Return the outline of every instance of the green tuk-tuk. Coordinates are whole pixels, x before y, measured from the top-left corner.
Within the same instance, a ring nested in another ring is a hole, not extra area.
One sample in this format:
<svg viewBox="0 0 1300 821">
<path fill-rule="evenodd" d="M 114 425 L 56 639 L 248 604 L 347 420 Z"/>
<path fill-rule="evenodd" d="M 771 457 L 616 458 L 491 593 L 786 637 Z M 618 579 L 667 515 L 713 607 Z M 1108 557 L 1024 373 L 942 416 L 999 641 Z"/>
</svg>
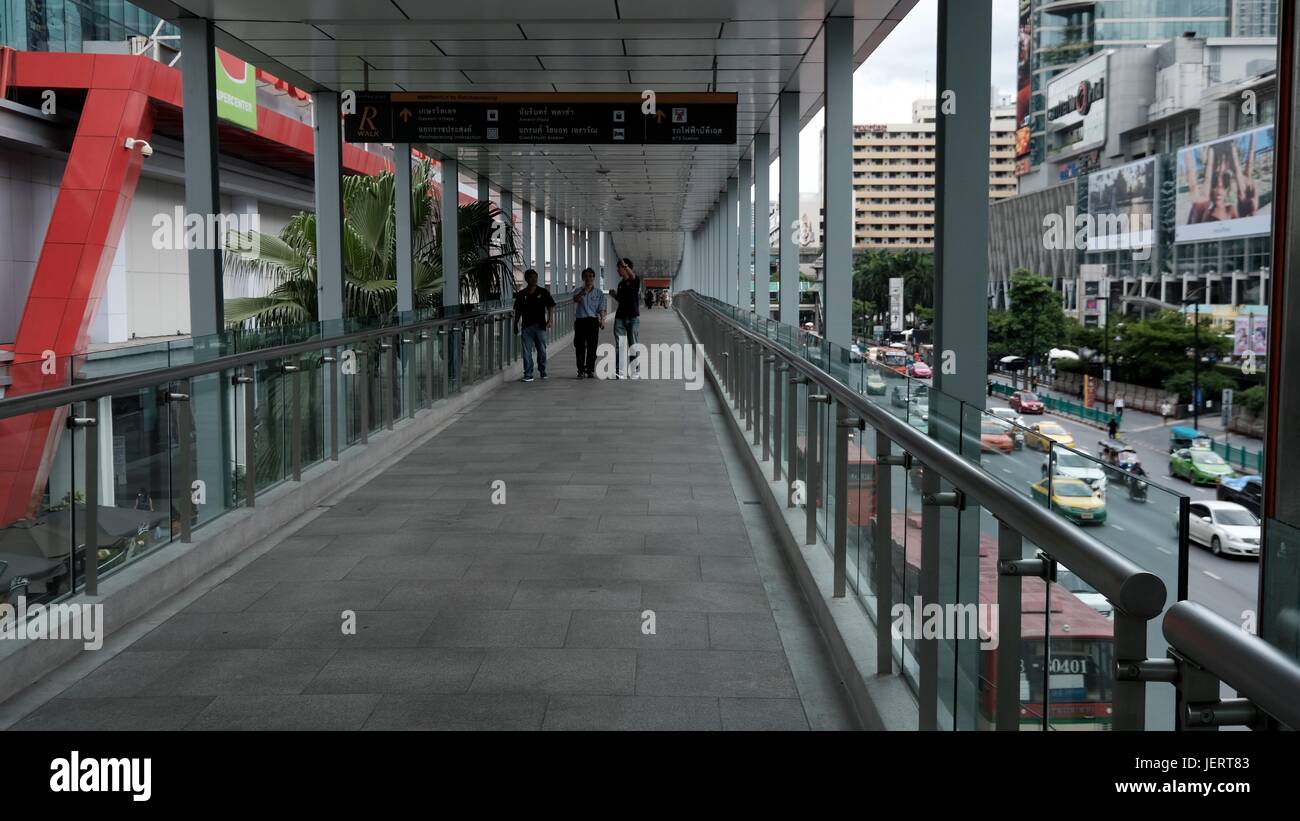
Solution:
<svg viewBox="0 0 1300 821">
<path fill-rule="evenodd" d="M 1190 448 L 1209 448 L 1212 444 L 1212 439 L 1194 428 L 1183 426 L 1177 426 L 1170 429 L 1170 452 Z"/>
</svg>

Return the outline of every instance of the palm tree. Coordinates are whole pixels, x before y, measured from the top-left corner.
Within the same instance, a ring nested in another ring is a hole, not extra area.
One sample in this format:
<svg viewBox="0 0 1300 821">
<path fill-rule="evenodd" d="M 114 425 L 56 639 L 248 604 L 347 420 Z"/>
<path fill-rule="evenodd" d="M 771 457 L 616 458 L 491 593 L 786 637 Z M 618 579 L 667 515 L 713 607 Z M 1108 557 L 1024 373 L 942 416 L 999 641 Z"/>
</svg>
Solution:
<svg viewBox="0 0 1300 821">
<path fill-rule="evenodd" d="M 278 235 L 232 232 L 226 236 L 225 268 L 240 276 L 258 276 L 270 281 L 272 288 L 263 296 L 230 298 L 225 301 L 226 326 L 242 335 L 271 330 L 276 344 L 295 329 L 312 334 L 318 313 L 316 214 L 302 211 L 292 217 Z M 391 171 L 375 176 L 350 176 L 342 179 L 344 307 L 346 317 L 382 321 L 395 317 L 397 304 L 395 179 Z M 514 292 L 513 265 L 518 252 L 514 227 L 498 221 L 503 212 L 488 201 L 458 206 L 458 287 L 461 305 Z M 442 228 L 429 161 L 422 161 L 413 166 L 411 209 L 414 307 L 419 310 L 435 309 L 443 303 Z M 256 471 L 258 487 L 266 487 L 287 476 L 290 447 L 290 381 L 275 368 L 257 369 Z M 323 409 L 318 401 L 323 385 L 319 354 L 303 356 L 303 366 L 302 451 L 305 464 L 321 457 L 324 443 L 313 439 L 310 432 L 324 429 Z M 397 402 L 401 392 L 394 379 L 381 373 L 381 357 L 366 358 L 367 378 L 374 385 L 386 384 Z M 370 419 L 379 419 L 380 391 L 371 391 Z M 231 482 L 237 496 L 244 468 L 236 465 Z"/>
<path fill-rule="evenodd" d="M 224 302 L 227 326 L 249 330 L 302 325 L 317 320 L 317 269 L 316 214 L 302 211 L 292 217 L 278 235 L 233 232 L 226 237 L 225 268 L 239 276 L 259 276 L 270 280 L 273 288 L 264 296 L 230 298 Z M 391 171 L 374 176 L 348 176 L 342 180 L 343 220 L 344 311 L 347 317 L 375 319 L 393 316 L 397 306 L 395 178 Z M 517 255 L 516 234 L 512 226 L 497 227 L 503 212 L 489 201 L 458 206 L 458 259 L 457 285 L 461 304 L 473 304 L 496 294 L 513 293 L 513 263 Z M 444 279 L 442 267 L 442 227 L 429 160 L 413 166 L 411 217 L 415 309 L 428 309 L 440 305 Z"/>
</svg>

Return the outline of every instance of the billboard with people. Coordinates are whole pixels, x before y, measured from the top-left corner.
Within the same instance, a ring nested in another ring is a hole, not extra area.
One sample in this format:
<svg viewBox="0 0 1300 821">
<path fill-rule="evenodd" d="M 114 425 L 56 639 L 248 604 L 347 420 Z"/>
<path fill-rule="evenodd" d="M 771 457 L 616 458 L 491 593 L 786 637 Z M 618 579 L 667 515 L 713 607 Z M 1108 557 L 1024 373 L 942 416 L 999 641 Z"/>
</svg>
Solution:
<svg viewBox="0 0 1300 821">
<path fill-rule="evenodd" d="M 1087 176 L 1087 199 L 1092 228 L 1087 241 L 1087 250 L 1092 251 L 1149 247 L 1154 243 L 1154 222 L 1156 187 L 1156 162 L 1154 157 L 1128 164 L 1095 172 Z"/>
<path fill-rule="evenodd" d="M 1214 141 L 1180 149 L 1177 156 L 1177 203 L 1175 241 L 1182 242 L 1269 234 L 1271 222 L 1273 153 L 1273 126 L 1268 126 L 1236 134 Z"/>
</svg>

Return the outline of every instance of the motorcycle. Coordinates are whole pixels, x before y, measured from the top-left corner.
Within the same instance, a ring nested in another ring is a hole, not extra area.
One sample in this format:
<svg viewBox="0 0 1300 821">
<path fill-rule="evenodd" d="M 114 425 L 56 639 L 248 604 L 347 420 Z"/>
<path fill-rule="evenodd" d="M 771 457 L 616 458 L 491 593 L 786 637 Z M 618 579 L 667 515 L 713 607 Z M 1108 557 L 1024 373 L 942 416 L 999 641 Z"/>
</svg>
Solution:
<svg viewBox="0 0 1300 821">
<path fill-rule="evenodd" d="M 1147 482 L 1136 476 L 1130 476 L 1128 479 L 1128 498 L 1133 501 L 1147 502 Z"/>
</svg>

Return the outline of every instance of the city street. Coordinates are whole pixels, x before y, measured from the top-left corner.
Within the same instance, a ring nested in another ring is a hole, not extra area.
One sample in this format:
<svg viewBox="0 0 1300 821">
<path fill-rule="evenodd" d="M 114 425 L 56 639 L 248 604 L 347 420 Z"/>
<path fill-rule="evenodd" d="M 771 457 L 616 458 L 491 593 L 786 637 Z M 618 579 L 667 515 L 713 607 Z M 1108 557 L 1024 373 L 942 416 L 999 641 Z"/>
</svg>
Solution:
<svg viewBox="0 0 1300 821">
<path fill-rule="evenodd" d="M 1214 487 L 1197 487 L 1168 475 L 1168 433 L 1157 415 L 1126 413 L 1126 422 L 1139 423 L 1139 416 L 1155 421 L 1121 430 L 1121 438 L 1133 447 L 1150 477 L 1147 503 L 1131 501 L 1122 485 L 1110 489 L 1107 495 L 1107 523 L 1091 529 L 1093 535 L 1145 568 L 1157 573 L 1171 585 L 1176 573 L 1176 534 L 1173 528 L 1178 506 L 1177 495 L 1185 495 L 1194 500 L 1214 500 Z M 1194 544 L 1189 547 L 1189 598 L 1207 606 L 1238 624 L 1244 611 L 1255 609 L 1258 592 L 1258 560 L 1215 556 L 1205 548 Z M 1028 449 L 1007 455 L 985 453 L 981 459 L 990 471 L 1028 492 L 1028 485 L 1041 479 L 1045 453 Z M 1078 447 L 1095 456 L 1098 452 L 1097 441 L 1108 438 L 1105 431 L 1070 418 L 1049 413 L 1024 418 L 1030 426 L 1041 419 L 1055 420 L 1074 436 Z M 1000 397 L 990 398 L 988 407 L 1008 407 Z M 995 522 L 986 514 L 986 532 L 996 534 Z"/>
</svg>

